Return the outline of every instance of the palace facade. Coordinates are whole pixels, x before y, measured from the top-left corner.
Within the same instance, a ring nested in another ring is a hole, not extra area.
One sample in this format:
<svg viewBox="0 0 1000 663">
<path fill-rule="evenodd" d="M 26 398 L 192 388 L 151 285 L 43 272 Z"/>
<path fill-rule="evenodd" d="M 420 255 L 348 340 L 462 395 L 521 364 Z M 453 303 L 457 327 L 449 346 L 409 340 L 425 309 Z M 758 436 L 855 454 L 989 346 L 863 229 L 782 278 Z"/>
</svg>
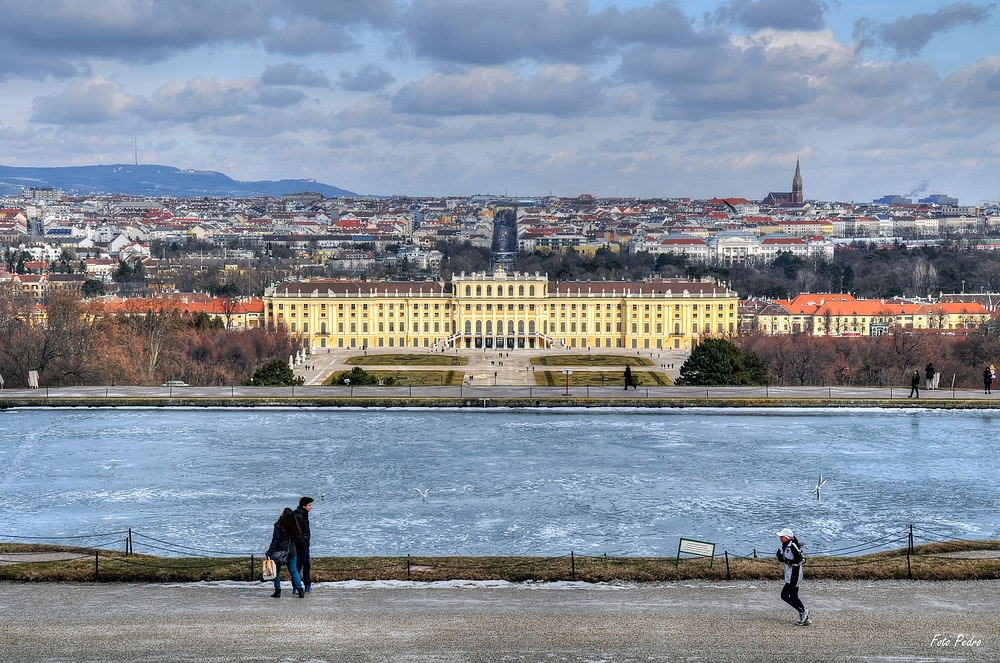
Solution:
<svg viewBox="0 0 1000 663">
<path fill-rule="evenodd" d="M 449 284 L 434 281 L 414 282 L 359 281 L 316 279 L 283 282 L 265 293 L 265 324 L 283 328 L 310 348 L 491 349 L 498 350 L 556 348 L 639 350 L 691 349 L 703 337 L 730 337 L 737 333 L 739 305 L 737 293 L 708 281 L 656 280 L 630 282 L 590 281 L 554 282 L 544 275 L 512 274 L 498 268 L 494 273 L 455 274 Z"/>
</svg>

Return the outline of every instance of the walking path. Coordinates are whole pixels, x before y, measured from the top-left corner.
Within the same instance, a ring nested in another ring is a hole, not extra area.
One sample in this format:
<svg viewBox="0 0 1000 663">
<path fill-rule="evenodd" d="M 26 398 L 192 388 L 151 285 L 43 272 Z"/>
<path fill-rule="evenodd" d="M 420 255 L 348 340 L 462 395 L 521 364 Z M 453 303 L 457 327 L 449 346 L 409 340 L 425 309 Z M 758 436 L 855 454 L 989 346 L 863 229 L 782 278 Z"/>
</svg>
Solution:
<svg viewBox="0 0 1000 663">
<path fill-rule="evenodd" d="M 346 363 L 349 359 L 360 355 L 435 354 L 459 355 L 468 358 L 469 364 L 458 368 L 472 378 L 472 385 L 493 386 L 535 386 L 534 371 L 539 370 L 562 371 L 558 365 L 532 368 L 531 359 L 539 356 L 554 357 L 561 355 L 622 355 L 621 366 L 566 366 L 575 371 L 585 371 L 624 372 L 626 358 L 640 356 L 653 362 L 653 366 L 634 369 L 640 371 L 653 370 L 667 374 L 673 380 L 679 376 L 679 368 L 690 353 L 678 350 L 652 350 L 632 351 L 570 348 L 566 349 L 522 349 L 499 351 L 494 349 L 480 350 L 452 350 L 445 353 L 433 353 L 425 349 L 383 348 L 378 350 L 340 349 L 319 349 L 316 354 L 307 355 L 305 361 L 295 366 L 295 373 L 306 379 L 305 385 L 320 385 L 332 374 L 350 370 L 355 366 Z M 424 370 L 428 367 L 398 366 L 379 366 L 371 368 L 390 370 Z M 444 366 L 431 368 L 448 369 Z"/>
<path fill-rule="evenodd" d="M 530 584 L 399 584 L 343 583 L 318 585 L 304 598 L 269 599 L 269 583 L 193 583 L 182 585 L 151 585 L 58 583 L 0 584 L 0 660 L 33 663 L 60 661 L 215 663 L 219 661 L 367 663 L 396 662 L 474 663 L 554 661 L 624 663 L 680 661 L 747 662 L 801 661 L 805 662 L 850 661 L 1000 661 L 1000 581 L 952 582 L 889 581 L 877 582 L 806 581 L 801 595 L 812 611 L 812 626 L 795 627 L 796 613 L 779 601 L 780 579 L 771 581 L 711 583 L 703 581 L 636 585 Z"/>
</svg>

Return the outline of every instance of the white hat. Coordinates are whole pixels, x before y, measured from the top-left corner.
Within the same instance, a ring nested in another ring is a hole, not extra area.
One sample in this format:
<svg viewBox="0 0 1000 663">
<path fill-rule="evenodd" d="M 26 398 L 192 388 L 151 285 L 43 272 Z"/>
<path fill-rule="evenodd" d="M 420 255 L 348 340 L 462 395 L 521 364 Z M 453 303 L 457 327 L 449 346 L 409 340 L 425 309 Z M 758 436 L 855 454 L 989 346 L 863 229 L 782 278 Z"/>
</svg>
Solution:
<svg viewBox="0 0 1000 663">
<path fill-rule="evenodd" d="M 794 538 L 794 533 L 789 528 L 784 528 L 777 533 L 777 536 L 790 539 Z"/>
</svg>

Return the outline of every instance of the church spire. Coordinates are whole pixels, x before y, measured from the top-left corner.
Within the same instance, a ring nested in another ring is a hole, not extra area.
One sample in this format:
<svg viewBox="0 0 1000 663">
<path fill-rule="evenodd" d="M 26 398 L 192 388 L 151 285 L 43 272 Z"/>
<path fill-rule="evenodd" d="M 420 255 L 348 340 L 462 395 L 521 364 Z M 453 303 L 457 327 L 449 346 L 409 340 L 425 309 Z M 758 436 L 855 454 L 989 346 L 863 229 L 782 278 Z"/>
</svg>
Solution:
<svg viewBox="0 0 1000 663">
<path fill-rule="evenodd" d="M 803 182 L 800 170 L 800 165 L 799 160 L 797 157 L 795 172 L 792 183 L 792 202 L 800 204 L 804 202 L 803 193 Z"/>
</svg>

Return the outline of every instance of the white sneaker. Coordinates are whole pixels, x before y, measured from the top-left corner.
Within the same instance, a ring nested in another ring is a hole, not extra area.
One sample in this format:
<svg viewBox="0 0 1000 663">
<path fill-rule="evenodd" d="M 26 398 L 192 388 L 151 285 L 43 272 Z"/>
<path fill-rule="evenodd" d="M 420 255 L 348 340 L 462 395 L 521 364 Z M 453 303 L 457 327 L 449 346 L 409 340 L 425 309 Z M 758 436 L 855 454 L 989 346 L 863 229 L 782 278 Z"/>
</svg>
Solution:
<svg viewBox="0 0 1000 663">
<path fill-rule="evenodd" d="M 809 610 L 807 607 L 800 615 L 800 619 L 797 625 L 806 626 L 811 624 L 809 617 Z"/>
</svg>

